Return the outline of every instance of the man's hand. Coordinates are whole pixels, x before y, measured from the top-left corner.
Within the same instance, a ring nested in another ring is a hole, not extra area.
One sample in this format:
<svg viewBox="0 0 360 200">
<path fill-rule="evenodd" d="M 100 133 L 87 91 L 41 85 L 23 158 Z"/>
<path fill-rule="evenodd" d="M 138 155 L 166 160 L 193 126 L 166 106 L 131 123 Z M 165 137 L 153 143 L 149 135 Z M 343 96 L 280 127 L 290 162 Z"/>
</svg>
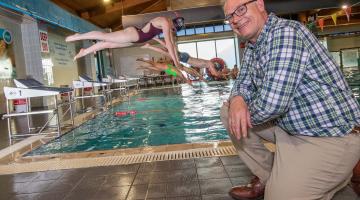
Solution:
<svg viewBox="0 0 360 200">
<path fill-rule="evenodd" d="M 230 100 L 229 111 L 229 115 L 228 119 L 229 129 L 230 133 L 236 137 L 239 141 L 242 137 L 247 137 L 248 129 L 248 128 L 252 128 L 250 116 L 250 111 L 249 113 L 248 107 L 243 97 L 239 96 L 235 96 Z"/>
</svg>

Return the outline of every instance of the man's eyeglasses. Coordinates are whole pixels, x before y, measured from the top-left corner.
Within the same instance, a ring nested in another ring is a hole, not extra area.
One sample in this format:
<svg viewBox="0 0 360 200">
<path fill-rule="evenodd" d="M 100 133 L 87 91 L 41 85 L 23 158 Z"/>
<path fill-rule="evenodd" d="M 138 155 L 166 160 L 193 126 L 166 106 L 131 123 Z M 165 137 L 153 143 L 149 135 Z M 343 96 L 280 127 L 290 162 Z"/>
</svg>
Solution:
<svg viewBox="0 0 360 200">
<path fill-rule="evenodd" d="M 235 11 L 225 16 L 225 20 L 224 20 L 226 24 L 228 24 L 232 22 L 234 18 L 234 14 L 238 16 L 239 17 L 244 16 L 242 15 L 246 14 L 247 10 L 247 4 L 249 4 L 256 1 L 257 0 L 251 0 L 237 7 Z"/>
</svg>

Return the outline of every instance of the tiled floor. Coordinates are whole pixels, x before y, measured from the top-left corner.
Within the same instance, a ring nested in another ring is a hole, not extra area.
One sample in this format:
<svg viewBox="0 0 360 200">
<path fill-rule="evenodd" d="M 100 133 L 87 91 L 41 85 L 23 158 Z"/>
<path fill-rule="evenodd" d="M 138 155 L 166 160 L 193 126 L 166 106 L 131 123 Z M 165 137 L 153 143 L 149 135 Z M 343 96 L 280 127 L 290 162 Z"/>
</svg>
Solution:
<svg viewBox="0 0 360 200">
<path fill-rule="evenodd" d="M 228 200 L 232 199 L 227 195 L 228 190 L 235 185 L 247 183 L 251 176 L 250 172 L 237 156 L 229 156 L 227 157 L 219 157 L 157 162 L 137 164 L 122 166 L 115 166 L 79 169 L 42 172 L 0 176 L 0 199 L 9 200 L 19 199 L 34 200 L 80 200 L 84 199 L 109 200 L 121 199 L 133 200 L 137 199 L 170 200 Z M 350 188 L 346 189 L 338 193 L 334 199 L 339 200 L 360 200 Z"/>
</svg>

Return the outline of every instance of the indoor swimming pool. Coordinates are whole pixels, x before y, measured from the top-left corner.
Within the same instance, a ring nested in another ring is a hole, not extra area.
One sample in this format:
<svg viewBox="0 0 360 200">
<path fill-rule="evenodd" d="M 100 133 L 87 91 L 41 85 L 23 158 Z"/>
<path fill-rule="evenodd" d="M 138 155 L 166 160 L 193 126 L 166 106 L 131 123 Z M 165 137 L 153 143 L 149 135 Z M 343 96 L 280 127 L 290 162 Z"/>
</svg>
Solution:
<svg viewBox="0 0 360 200">
<path fill-rule="evenodd" d="M 63 136 L 29 153 L 28 155 L 40 155 L 62 153 L 91 151 L 163 145 L 170 144 L 199 143 L 229 139 L 227 134 L 220 120 L 219 113 L 222 102 L 227 99 L 232 85 L 230 82 L 218 82 L 216 83 L 196 85 L 192 87 L 185 84 L 177 88 L 162 89 L 143 91 L 139 95 L 131 97 L 130 103 L 123 103 L 114 107 L 108 111 L 103 113 Z M 355 96 L 360 104 L 360 70 L 357 68 L 347 68 L 344 73 Z M 116 116 L 115 112 L 134 111 L 137 112 L 123 116 Z"/>
<path fill-rule="evenodd" d="M 28 155 L 35 155 L 104 150 L 172 144 L 195 143 L 223 140 L 229 139 L 219 117 L 220 106 L 224 100 L 228 98 L 231 86 L 229 82 L 214 82 L 210 84 L 203 83 L 192 86 L 184 84 L 179 87 L 164 89 L 159 89 L 143 91 L 138 95 L 132 97 L 129 103 L 123 103 L 112 108 L 106 112 L 99 114 L 96 118 L 89 121 L 58 139 L 42 146 Z M 127 111 L 133 111 L 137 113 L 128 114 L 124 116 L 116 116 L 116 112 L 125 112 Z"/>
</svg>

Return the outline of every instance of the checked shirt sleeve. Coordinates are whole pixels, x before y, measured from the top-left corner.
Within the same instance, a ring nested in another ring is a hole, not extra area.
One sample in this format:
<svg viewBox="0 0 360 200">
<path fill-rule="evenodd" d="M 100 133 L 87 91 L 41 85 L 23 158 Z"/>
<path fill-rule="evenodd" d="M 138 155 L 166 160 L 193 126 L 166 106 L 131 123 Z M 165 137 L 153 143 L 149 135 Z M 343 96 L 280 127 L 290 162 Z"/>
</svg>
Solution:
<svg viewBox="0 0 360 200">
<path fill-rule="evenodd" d="M 254 88 L 251 78 L 249 68 L 250 67 L 248 63 L 249 63 L 250 55 L 250 50 L 247 49 L 244 53 L 244 56 L 241 64 L 239 68 L 239 74 L 233 85 L 229 99 L 230 101 L 233 97 L 238 96 L 242 96 L 248 105 L 251 101 L 251 95 Z"/>
<path fill-rule="evenodd" d="M 272 33 L 273 35 L 268 43 L 266 51 L 268 60 L 263 68 L 265 73 L 261 87 L 259 87 L 250 104 L 249 108 L 251 115 L 251 121 L 254 125 L 263 123 L 280 116 L 286 112 L 291 104 L 296 90 L 303 76 L 307 63 L 309 59 L 309 55 L 301 37 L 293 27 L 280 27 Z"/>
</svg>

